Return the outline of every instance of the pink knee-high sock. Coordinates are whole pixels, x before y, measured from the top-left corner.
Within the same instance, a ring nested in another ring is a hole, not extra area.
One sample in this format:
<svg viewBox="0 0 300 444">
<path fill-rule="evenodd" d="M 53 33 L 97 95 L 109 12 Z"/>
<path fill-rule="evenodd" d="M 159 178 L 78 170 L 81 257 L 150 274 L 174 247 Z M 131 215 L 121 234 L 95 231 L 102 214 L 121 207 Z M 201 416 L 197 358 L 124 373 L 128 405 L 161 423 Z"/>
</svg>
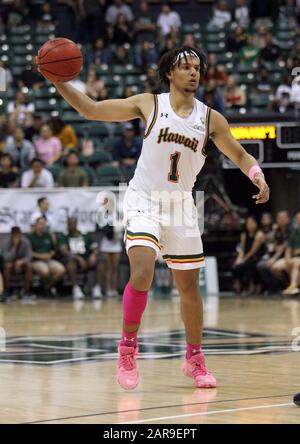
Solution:
<svg viewBox="0 0 300 444">
<path fill-rule="evenodd" d="M 146 307 L 147 301 L 147 291 L 141 291 L 134 289 L 129 281 L 124 289 L 123 300 L 123 325 L 139 325 L 144 311 Z M 120 345 L 125 346 L 137 346 L 137 331 L 133 332 L 126 332 L 123 327 L 122 337 Z"/>
<path fill-rule="evenodd" d="M 192 344 L 187 343 L 187 345 L 186 358 L 189 359 L 193 356 L 202 352 L 201 345 L 199 344 L 194 345 Z"/>
</svg>

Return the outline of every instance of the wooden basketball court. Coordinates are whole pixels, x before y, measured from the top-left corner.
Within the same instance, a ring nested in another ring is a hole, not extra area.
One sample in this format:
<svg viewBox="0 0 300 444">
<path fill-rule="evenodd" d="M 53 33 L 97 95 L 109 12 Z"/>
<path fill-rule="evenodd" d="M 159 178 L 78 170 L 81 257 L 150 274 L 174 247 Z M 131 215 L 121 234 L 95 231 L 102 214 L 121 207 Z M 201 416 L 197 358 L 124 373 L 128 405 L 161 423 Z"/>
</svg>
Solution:
<svg viewBox="0 0 300 444">
<path fill-rule="evenodd" d="M 300 353 L 294 348 L 300 345 L 300 302 L 296 300 L 260 299 L 208 298 L 205 302 L 205 338 L 204 342 L 210 370 L 216 375 L 219 385 L 217 389 L 200 390 L 193 387 L 193 381 L 182 375 L 180 369 L 185 346 L 183 327 L 180 319 L 179 299 L 175 297 L 168 299 L 150 299 L 144 319 L 141 337 L 139 366 L 142 377 L 141 385 L 132 392 L 123 391 L 117 384 L 115 378 L 116 352 L 121 322 L 121 300 L 109 300 L 101 302 L 46 301 L 42 300 L 29 304 L 18 302 L 0 305 L 0 324 L 6 335 L 5 351 L 3 341 L 0 356 L 0 381 L 1 387 L 0 410 L 0 423 L 98 423 L 115 424 L 120 423 L 163 424 L 242 423 L 300 423 L 300 409 L 292 403 L 293 395 L 300 391 Z M 298 327 L 299 341 L 293 334 L 293 329 Z"/>
</svg>

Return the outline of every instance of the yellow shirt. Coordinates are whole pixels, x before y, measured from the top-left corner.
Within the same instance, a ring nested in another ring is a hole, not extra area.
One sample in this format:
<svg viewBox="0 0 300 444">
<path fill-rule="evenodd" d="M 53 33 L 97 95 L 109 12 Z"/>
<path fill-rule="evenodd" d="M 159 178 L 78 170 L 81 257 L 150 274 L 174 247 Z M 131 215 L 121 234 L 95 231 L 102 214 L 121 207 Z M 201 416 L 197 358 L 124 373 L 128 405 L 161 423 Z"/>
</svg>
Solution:
<svg viewBox="0 0 300 444">
<path fill-rule="evenodd" d="M 63 148 L 72 149 L 76 148 L 77 144 L 77 137 L 75 132 L 71 125 L 65 125 L 61 132 L 57 136 L 60 140 L 63 147 Z"/>
</svg>

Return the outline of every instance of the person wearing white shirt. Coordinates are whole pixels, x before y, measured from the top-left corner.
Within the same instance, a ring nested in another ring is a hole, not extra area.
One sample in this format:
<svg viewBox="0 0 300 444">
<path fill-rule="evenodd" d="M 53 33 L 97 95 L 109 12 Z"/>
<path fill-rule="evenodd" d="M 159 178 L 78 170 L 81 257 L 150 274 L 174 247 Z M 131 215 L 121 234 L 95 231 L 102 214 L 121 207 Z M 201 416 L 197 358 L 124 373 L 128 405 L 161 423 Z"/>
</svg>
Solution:
<svg viewBox="0 0 300 444">
<path fill-rule="evenodd" d="M 293 80 L 291 90 L 290 100 L 291 102 L 297 104 L 299 107 L 300 105 L 300 75 Z"/>
<path fill-rule="evenodd" d="M 169 4 L 168 3 L 164 3 L 161 8 L 161 12 L 158 17 L 157 24 L 160 29 L 162 37 L 163 36 L 164 37 L 170 33 L 172 31 L 176 33 L 177 33 L 181 25 L 181 19 L 178 13 L 172 10 Z"/>
<path fill-rule="evenodd" d="M 134 18 L 131 8 L 127 5 L 126 6 L 122 0 L 114 0 L 114 4 L 108 7 L 107 11 L 105 16 L 106 22 L 112 26 L 115 26 L 118 16 L 121 14 L 125 16 L 128 22 L 132 22 Z"/>
<path fill-rule="evenodd" d="M 30 164 L 31 168 L 23 173 L 21 177 L 21 188 L 30 188 L 39 187 L 50 188 L 54 187 L 54 180 L 51 172 L 44 168 L 43 169 L 43 164 L 41 160 L 37 158 L 33 158 Z"/>
<path fill-rule="evenodd" d="M 55 216 L 53 212 L 50 208 L 50 204 L 47 198 L 46 197 L 42 197 L 37 200 L 38 208 L 32 214 L 30 218 L 30 224 L 33 226 L 36 222 L 38 218 L 43 217 L 46 221 L 47 230 L 50 231 L 55 231 L 56 224 L 56 220 Z"/>
<path fill-rule="evenodd" d="M 236 0 L 236 7 L 234 13 L 234 17 L 236 22 L 243 28 L 247 28 L 249 24 L 249 11 L 248 7 L 245 3 L 245 0 Z"/>
<path fill-rule="evenodd" d="M 213 17 L 212 22 L 215 26 L 222 28 L 228 23 L 230 23 L 231 19 L 231 14 L 228 10 L 227 1 L 225 0 L 221 0 L 216 8 L 215 8 Z"/>
</svg>

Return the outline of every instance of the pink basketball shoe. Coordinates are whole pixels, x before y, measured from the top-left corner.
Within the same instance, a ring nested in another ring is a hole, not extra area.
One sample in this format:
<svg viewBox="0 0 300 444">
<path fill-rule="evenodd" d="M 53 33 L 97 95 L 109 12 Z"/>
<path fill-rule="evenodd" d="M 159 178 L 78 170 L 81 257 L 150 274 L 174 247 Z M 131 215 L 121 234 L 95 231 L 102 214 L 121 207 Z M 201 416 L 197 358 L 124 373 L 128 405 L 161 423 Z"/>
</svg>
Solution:
<svg viewBox="0 0 300 444">
<path fill-rule="evenodd" d="M 139 374 L 136 363 L 136 359 L 138 351 L 138 348 L 123 346 L 119 345 L 118 349 L 119 353 L 118 363 L 117 380 L 119 384 L 123 389 L 128 390 L 136 388 L 139 382 Z"/>
<path fill-rule="evenodd" d="M 182 368 L 183 373 L 187 376 L 193 378 L 195 383 L 195 386 L 199 388 L 214 388 L 217 386 L 217 382 L 213 375 L 208 372 L 205 361 L 205 357 L 203 353 L 200 353 L 193 356 L 189 359 L 185 359 Z"/>
</svg>

